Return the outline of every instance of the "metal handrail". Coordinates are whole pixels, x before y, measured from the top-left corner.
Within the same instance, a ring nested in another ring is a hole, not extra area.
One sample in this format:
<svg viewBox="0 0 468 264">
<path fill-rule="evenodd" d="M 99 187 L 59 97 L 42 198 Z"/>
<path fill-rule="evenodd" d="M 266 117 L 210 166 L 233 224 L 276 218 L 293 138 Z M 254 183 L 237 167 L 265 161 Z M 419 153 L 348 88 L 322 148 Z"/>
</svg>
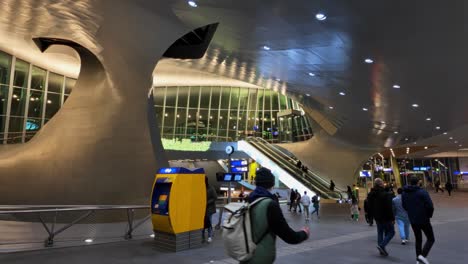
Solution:
<svg viewBox="0 0 468 264">
<path fill-rule="evenodd" d="M 146 205 L 112 205 L 90 206 L 66 205 L 23 205 L 21 206 L 0 206 L 0 215 L 29 214 L 37 214 L 38 218 L 48 235 L 44 242 L 44 247 L 52 247 L 54 244 L 54 237 L 61 233 L 92 215 L 95 211 L 116 210 L 126 210 L 127 213 L 128 229 L 123 236 L 127 240 L 132 239 L 134 230 L 140 226 L 150 218 L 150 214 L 135 224 L 134 217 L 134 211 L 140 209 L 150 209 L 150 206 Z M 54 230 L 57 223 L 58 214 L 61 212 L 86 212 L 68 224 L 58 230 Z M 54 220 L 50 226 L 47 225 L 42 216 L 41 213 L 55 213 Z"/>
<path fill-rule="evenodd" d="M 282 150 L 273 145 L 272 144 L 272 148 L 279 154 L 291 161 L 294 161 L 290 156 Z M 308 173 L 312 174 L 314 176 L 321 181 L 325 186 L 329 184 L 330 183 L 316 173 L 309 169 L 308 168 Z M 346 193 L 344 190 L 338 187 L 335 187 L 336 191 L 342 193 Z M 262 138 L 258 138 L 258 137 L 255 139 L 262 141 L 264 141 L 264 143 L 270 144 L 270 143 Z"/>
</svg>

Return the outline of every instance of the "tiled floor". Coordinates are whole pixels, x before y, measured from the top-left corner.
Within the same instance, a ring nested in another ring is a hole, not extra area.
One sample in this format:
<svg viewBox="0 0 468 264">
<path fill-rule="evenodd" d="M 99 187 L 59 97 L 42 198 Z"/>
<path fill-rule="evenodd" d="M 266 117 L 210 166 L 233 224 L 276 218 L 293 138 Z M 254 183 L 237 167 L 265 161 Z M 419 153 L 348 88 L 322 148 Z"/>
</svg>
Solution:
<svg viewBox="0 0 468 264">
<path fill-rule="evenodd" d="M 331 263 L 416 263 L 413 242 L 405 246 L 401 245 L 397 234 L 394 239 L 388 247 L 390 256 L 386 258 L 380 257 L 376 248 L 376 234 L 375 227 L 370 227 L 363 222 L 352 222 L 346 213 L 325 215 L 318 221 L 314 216 L 309 224 L 311 231 L 311 236 L 309 240 L 299 245 L 288 245 L 279 240 L 277 244 L 278 250 L 277 263 Z M 236 263 L 225 256 L 221 238 L 216 236 L 213 243 L 199 249 L 174 253 L 162 252 L 155 249 L 150 239 L 101 245 L 47 250 L 31 252 L 0 255 L 0 263 L 65 263 L 69 264 L 80 263 L 107 263 L 111 264 L 130 263 L 138 264 L 163 263 Z M 466 249 L 468 229 L 468 193 L 457 193 L 451 198 L 434 193 L 433 198 L 436 206 L 436 210 L 433 223 L 436 236 L 436 243 L 429 257 L 432 263 L 448 264 L 455 263 L 468 263 L 468 253 Z M 285 214 L 291 225 L 296 228 L 302 227 L 305 223 L 302 215 L 291 213 L 285 210 Z"/>
</svg>

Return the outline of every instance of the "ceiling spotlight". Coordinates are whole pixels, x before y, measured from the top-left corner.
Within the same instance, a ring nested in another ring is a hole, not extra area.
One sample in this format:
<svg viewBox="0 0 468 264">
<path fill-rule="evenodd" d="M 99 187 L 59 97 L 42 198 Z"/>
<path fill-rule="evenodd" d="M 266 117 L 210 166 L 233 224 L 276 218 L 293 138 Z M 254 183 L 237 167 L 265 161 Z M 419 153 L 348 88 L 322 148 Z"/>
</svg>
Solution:
<svg viewBox="0 0 468 264">
<path fill-rule="evenodd" d="M 316 76 L 314 73 L 310 72 L 307 74 L 312 77 Z"/>
<path fill-rule="evenodd" d="M 438 126 L 434 129 L 439 130 L 442 128 L 439 126 Z"/>
<path fill-rule="evenodd" d="M 427 120 L 425 121 L 431 121 L 431 118 L 429 117 L 425 119 Z"/>
<path fill-rule="evenodd" d="M 333 106 L 329 106 L 329 109 L 333 110 L 335 108 Z"/>
<path fill-rule="evenodd" d="M 400 89 L 400 85 L 396 84 L 392 86 L 394 87 L 392 88 L 399 89 Z"/>
<path fill-rule="evenodd" d="M 420 106 L 417 104 L 412 104 L 412 107 L 416 108 Z"/>
<path fill-rule="evenodd" d="M 410 139 L 406 138 L 405 137 L 405 141 L 408 141 Z"/>
<path fill-rule="evenodd" d="M 394 134 L 399 134 L 399 132 L 397 131 L 395 131 Z"/>
<path fill-rule="evenodd" d="M 305 95 L 309 97 L 310 95 L 311 94 L 307 94 Z"/>
<path fill-rule="evenodd" d="M 327 18 L 327 16 L 325 14 L 321 13 L 317 13 L 315 17 L 316 17 L 317 20 L 322 21 L 326 20 Z"/>
<path fill-rule="evenodd" d="M 92 243 L 93 241 L 93 239 L 87 238 L 89 239 L 85 239 L 84 242 L 88 243 Z"/>
<path fill-rule="evenodd" d="M 442 134 L 446 135 L 449 133 L 445 132 Z"/>
<path fill-rule="evenodd" d="M 366 62 L 364 63 L 371 64 L 375 61 L 371 60 L 373 59 L 367 58 L 364 60 Z"/>
<path fill-rule="evenodd" d="M 368 109 L 366 108 L 362 108 L 363 111 L 368 111 Z"/>
<path fill-rule="evenodd" d="M 459 143 L 457 142 L 459 141 L 454 141 L 455 144 Z"/>
<path fill-rule="evenodd" d="M 449 137 L 449 140 L 452 140 L 453 138 L 454 137 Z"/>
<path fill-rule="evenodd" d="M 150 237 L 153 238 L 155 237 L 155 234 L 151 234 Z"/>
<path fill-rule="evenodd" d="M 464 145 L 460 144 L 459 147 L 462 147 Z"/>
<path fill-rule="evenodd" d="M 426 147 L 425 145 L 424 149 L 428 149 L 427 145 Z"/>
<path fill-rule="evenodd" d="M 418 144 L 416 143 L 418 142 L 413 142 L 414 145 Z"/>
<path fill-rule="evenodd" d="M 339 95 L 344 96 L 347 94 L 344 92 L 340 92 Z"/>
<path fill-rule="evenodd" d="M 270 47 L 265 45 L 264 47 L 263 45 L 263 49 L 269 51 L 271 48 Z"/>
<path fill-rule="evenodd" d="M 188 4 L 192 7 L 198 7 L 197 3 L 194 1 L 188 1 Z"/>
</svg>

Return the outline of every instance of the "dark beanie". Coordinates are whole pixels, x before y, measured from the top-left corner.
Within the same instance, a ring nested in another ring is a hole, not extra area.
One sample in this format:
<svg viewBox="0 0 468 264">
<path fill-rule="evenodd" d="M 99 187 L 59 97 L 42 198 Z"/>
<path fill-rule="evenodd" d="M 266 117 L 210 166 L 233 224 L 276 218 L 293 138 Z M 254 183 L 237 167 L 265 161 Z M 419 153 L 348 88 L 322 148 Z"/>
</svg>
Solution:
<svg viewBox="0 0 468 264">
<path fill-rule="evenodd" d="M 275 178 L 269 169 L 265 168 L 261 168 L 256 172 L 255 183 L 256 185 L 268 189 L 274 186 L 275 184 Z"/>
<path fill-rule="evenodd" d="M 419 182 L 419 178 L 416 176 L 414 175 L 410 177 L 410 184 L 413 185 L 417 185 Z"/>
</svg>

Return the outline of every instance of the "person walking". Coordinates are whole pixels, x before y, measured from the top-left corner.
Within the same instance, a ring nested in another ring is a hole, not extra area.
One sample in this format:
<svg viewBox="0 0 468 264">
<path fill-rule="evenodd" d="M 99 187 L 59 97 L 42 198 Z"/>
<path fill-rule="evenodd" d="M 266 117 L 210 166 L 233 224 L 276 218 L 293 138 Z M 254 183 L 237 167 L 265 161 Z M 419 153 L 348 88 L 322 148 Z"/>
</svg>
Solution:
<svg viewBox="0 0 468 264">
<path fill-rule="evenodd" d="M 449 181 L 451 180 L 448 180 L 445 185 L 445 189 L 446 189 L 449 195 L 450 197 L 451 195 L 451 193 L 453 189 L 453 186 L 451 182 Z"/>
<path fill-rule="evenodd" d="M 216 191 L 213 186 L 209 185 L 208 179 L 205 175 L 205 181 L 207 200 L 205 216 L 204 221 L 204 228 L 202 231 L 202 240 L 205 241 L 205 230 L 207 230 L 208 236 L 207 242 L 210 243 L 212 242 L 213 232 L 212 224 L 211 219 L 212 219 L 212 215 L 216 213 L 216 205 L 217 195 Z"/>
<path fill-rule="evenodd" d="M 393 210 L 396 220 L 398 227 L 401 240 L 401 244 L 404 245 L 408 242 L 409 238 L 409 230 L 410 224 L 407 212 L 406 211 L 403 207 L 402 204 L 402 200 L 401 196 L 403 192 L 403 188 L 398 188 L 397 191 L 398 195 L 394 198 L 393 199 Z"/>
<path fill-rule="evenodd" d="M 274 201 L 274 196 L 271 192 L 275 183 L 275 179 L 270 170 L 263 167 L 256 172 L 256 188 L 247 198 L 249 203 L 252 203 L 259 198 L 266 197 L 271 199 L 266 199 L 260 202 L 253 207 L 250 212 L 253 237 L 257 245 L 253 257 L 247 261 L 241 262 L 241 264 L 269 264 L 274 262 L 276 257 L 276 237 L 278 236 L 287 243 L 292 244 L 298 244 L 308 239 L 310 232 L 309 227 L 303 227 L 301 231 L 295 231 L 291 229 L 285 219 L 278 202 Z"/>
<path fill-rule="evenodd" d="M 302 213 L 301 202 L 301 196 L 297 189 L 296 190 L 296 205 L 299 211 L 299 213 Z"/>
<path fill-rule="evenodd" d="M 352 191 L 350 186 L 348 184 L 347 189 L 347 195 L 348 201 L 351 201 L 353 193 L 353 191 Z"/>
<path fill-rule="evenodd" d="M 386 249 L 387 244 L 391 241 L 395 234 L 394 225 L 395 217 L 394 219 L 392 204 L 392 198 L 390 194 L 384 190 L 384 181 L 380 178 L 376 178 L 374 182 L 374 187 L 368 196 L 369 203 L 371 212 L 377 224 L 377 228 L 378 242 L 377 248 L 382 256 L 388 256 L 388 253 Z"/>
<path fill-rule="evenodd" d="M 402 207 L 407 211 L 416 242 L 415 241 L 416 254 L 418 263 L 429 264 L 427 257 L 435 241 L 433 229 L 430 220 L 432 218 L 434 211 L 434 207 L 431 199 L 427 191 L 418 186 L 419 179 L 415 176 L 410 177 L 410 186 L 406 186 L 402 195 Z M 422 233 L 423 231 L 427 239 L 423 249 L 422 246 Z"/>
<path fill-rule="evenodd" d="M 317 219 L 320 219 L 319 213 L 320 203 L 320 193 L 318 193 L 312 197 L 312 202 L 314 209 L 315 210 L 311 212 L 311 214 L 312 216 L 315 212 L 317 216 Z"/>
<path fill-rule="evenodd" d="M 333 192 L 335 188 L 335 184 L 332 179 L 331 181 L 330 179 L 330 188 L 329 186 L 330 191 L 332 191 Z"/>
<path fill-rule="evenodd" d="M 294 205 L 296 200 L 296 193 L 294 189 L 291 189 L 290 196 L 290 203 L 289 210 L 290 212 L 293 207 L 294 209 Z"/>
<path fill-rule="evenodd" d="M 304 209 L 305 219 L 307 223 L 309 220 L 309 209 L 311 200 L 309 196 L 307 195 L 307 191 L 304 191 L 304 194 L 301 199 L 301 203 Z"/>
<path fill-rule="evenodd" d="M 367 197 L 364 201 L 364 209 L 366 222 L 370 225 L 368 226 L 373 226 L 374 221 L 368 199 Z M 371 191 L 371 193 L 373 189 L 372 187 Z"/>
</svg>

